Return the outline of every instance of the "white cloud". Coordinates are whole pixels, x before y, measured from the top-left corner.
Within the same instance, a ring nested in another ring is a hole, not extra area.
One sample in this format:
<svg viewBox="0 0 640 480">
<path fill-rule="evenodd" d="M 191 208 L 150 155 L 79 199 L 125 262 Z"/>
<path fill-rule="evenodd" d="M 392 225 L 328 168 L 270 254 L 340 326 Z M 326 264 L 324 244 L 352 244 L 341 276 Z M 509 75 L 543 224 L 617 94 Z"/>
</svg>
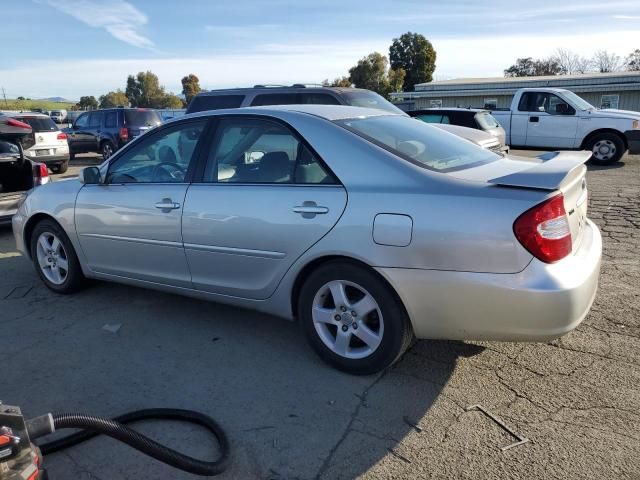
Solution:
<svg viewBox="0 0 640 480">
<path fill-rule="evenodd" d="M 44 0 L 45 3 L 57 9 L 94 28 L 102 28 L 116 38 L 131 45 L 141 48 L 152 48 L 154 45 L 152 41 L 137 31 L 149 22 L 147 16 L 130 3 L 124 0 Z"/>
</svg>

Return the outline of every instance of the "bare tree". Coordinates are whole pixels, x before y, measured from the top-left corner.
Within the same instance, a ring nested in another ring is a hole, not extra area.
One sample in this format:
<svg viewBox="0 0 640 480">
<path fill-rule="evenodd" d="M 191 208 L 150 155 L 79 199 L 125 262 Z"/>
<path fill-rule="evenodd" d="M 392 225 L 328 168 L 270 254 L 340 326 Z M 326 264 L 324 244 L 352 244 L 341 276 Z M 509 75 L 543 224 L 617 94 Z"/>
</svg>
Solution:
<svg viewBox="0 0 640 480">
<path fill-rule="evenodd" d="M 625 66 L 628 71 L 640 71 L 640 49 L 636 49 L 626 57 Z"/>
<path fill-rule="evenodd" d="M 592 59 L 593 64 L 596 69 L 601 73 L 612 72 L 620 71 L 623 65 L 623 63 L 620 57 L 614 53 L 611 53 L 604 50 L 600 50 L 595 53 Z"/>
<path fill-rule="evenodd" d="M 586 73 L 591 68 L 591 60 L 581 56 L 576 53 L 566 49 L 558 48 L 555 53 L 551 58 L 559 65 L 562 74 L 573 74 Z"/>
</svg>

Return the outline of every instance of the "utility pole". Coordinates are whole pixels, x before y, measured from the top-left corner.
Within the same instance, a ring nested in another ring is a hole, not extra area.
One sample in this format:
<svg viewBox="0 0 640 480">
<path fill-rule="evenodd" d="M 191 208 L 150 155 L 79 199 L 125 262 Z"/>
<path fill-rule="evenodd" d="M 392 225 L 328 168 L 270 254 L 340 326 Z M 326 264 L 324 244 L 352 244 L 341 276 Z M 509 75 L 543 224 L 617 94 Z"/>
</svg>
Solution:
<svg viewBox="0 0 640 480">
<path fill-rule="evenodd" d="M 5 107 L 8 107 L 7 98 L 6 100 L 6 95 L 4 87 L 2 87 L 2 92 L 5 104 Z"/>
</svg>

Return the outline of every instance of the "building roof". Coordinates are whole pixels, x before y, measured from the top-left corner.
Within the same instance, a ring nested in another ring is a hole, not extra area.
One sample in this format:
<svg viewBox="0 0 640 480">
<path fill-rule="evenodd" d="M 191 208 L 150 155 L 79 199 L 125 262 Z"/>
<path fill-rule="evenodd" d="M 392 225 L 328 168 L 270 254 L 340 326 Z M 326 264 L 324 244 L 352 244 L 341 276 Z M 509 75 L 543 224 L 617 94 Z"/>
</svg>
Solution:
<svg viewBox="0 0 640 480">
<path fill-rule="evenodd" d="M 612 72 L 610 73 L 595 73 L 572 75 L 542 76 L 528 77 L 499 77 L 455 79 L 416 84 L 414 92 L 406 92 L 392 93 L 391 97 L 397 100 L 406 100 L 423 97 L 427 98 L 446 97 L 491 95 L 513 95 L 519 88 L 532 88 L 551 87 L 568 89 L 576 93 L 599 92 L 616 92 L 629 90 L 640 91 L 640 72 Z"/>
</svg>

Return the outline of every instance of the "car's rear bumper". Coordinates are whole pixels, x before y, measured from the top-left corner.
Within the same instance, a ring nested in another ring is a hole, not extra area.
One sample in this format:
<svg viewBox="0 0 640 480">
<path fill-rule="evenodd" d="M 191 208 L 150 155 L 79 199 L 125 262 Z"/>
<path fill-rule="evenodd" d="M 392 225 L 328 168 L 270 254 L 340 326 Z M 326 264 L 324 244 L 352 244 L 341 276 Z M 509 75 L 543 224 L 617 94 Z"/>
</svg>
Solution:
<svg viewBox="0 0 640 480">
<path fill-rule="evenodd" d="M 625 136 L 627 141 L 629 154 L 640 154 L 640 130 L 630 130 L 625 132 Z"/>
<path fill-rule="evenodd" d="M 37 156 L 33 155 L 33 156 L 27 154 L 32 161 L 46 164 L 47 166 L 52 165 L 60 165 L 69 162 L 70 158 L 68 151 L 67 153 L 58 155 L 42 156 Z"/>
<path fill-rule="evenodd" d="M 384 268 L 377 269 L 391 284 L 400 296 L 411 319 L 415 334 L 419 338 L 433 338 L 463 340 L 543 341 L 559 337 L 574 329 L 586 316 L 592 304 L 597 290 L 602 248 L 601 235 L 596 225 L 588 220 L 580 246 L 574 254 L 555 264 L 546 264 L 535 259 L 521 272 L 513 274 L 501 274 Z"/>
</svg>

